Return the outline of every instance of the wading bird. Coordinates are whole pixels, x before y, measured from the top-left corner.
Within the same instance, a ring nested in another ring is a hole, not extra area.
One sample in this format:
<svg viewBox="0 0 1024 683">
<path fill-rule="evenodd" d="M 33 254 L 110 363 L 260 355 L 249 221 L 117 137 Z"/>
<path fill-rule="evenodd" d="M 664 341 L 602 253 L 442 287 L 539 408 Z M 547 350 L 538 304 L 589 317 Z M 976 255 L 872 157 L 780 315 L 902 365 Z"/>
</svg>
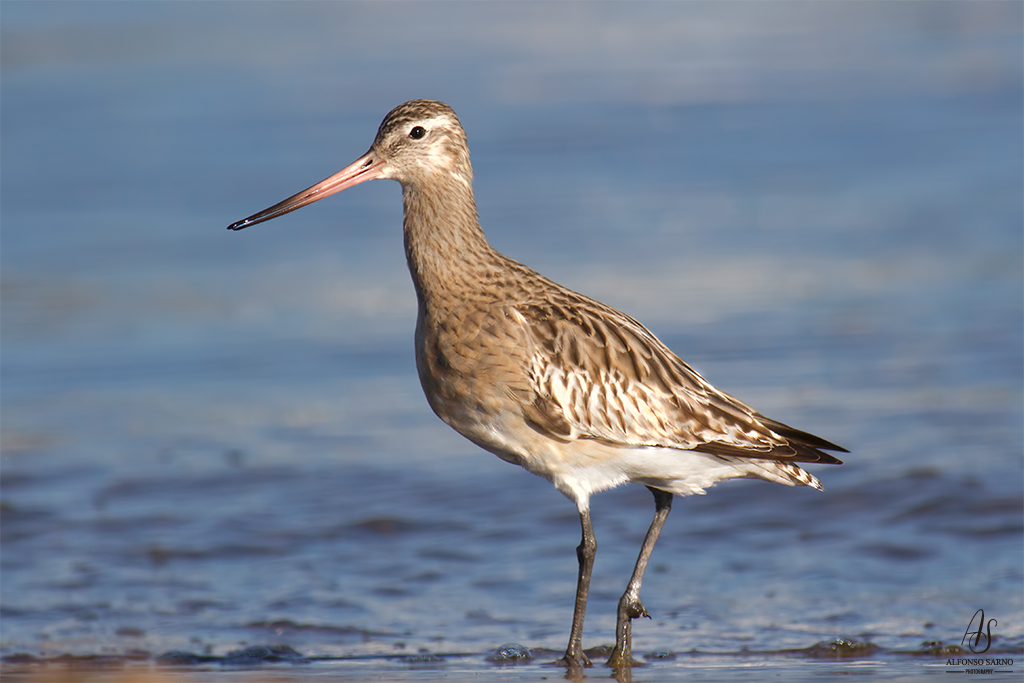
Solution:
<svg viewBox="0 0 1024 683">
<path fill-rule="evenodd" d="M 797 463 L 841 463 L 824 450 L 846 452 L 839 446 L 766 417 L 749 406 L 710 385 L 636 320 L 602 303 L 563 287 L 491 248 L 479 224 L 472 183 L 473 175 L 465 133 L 454 111 L 441 101 L 413 100 L 396 107 L 384 119 L 368 152 L 346 168 L 286 200 L 228 227 L 239 230 L 282 215 L 369 179 L 398 180 L 403 190 L 405 251 L 418 300 L 415 346 L 416 366 L 429 405 L 442 420 L 481 448 L 548 480 L 577 505 L 582 526 L 576 599 L 568 646 L 563 661 L 571 670 L 591 665 L 582 648 L 582 629 L 596 546 L 589 512 L 591 494 L 628 482 L 644 484 L 654 494 L 656 512 L 617 612 L 616 642 L 608 663 L 614 668 L 631 667 L 631 620 L 649 614 L 638 597 L 643 574 L 675 495 L 700 494 L 717 482 L 734 478 L 756 478 L 787 485 L 822 486 Z"/>
</svg>

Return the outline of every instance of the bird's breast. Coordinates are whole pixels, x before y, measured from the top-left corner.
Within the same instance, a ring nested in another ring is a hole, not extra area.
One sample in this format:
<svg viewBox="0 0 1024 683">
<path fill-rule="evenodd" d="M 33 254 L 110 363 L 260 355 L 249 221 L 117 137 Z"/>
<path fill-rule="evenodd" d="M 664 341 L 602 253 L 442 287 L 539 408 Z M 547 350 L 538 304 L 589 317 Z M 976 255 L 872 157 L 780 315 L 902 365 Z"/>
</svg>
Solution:
<svg viewBox="0 0 1024 683">
<path fill-rule="evenodd" d="M 533 401 L 523 341 L 517 324 L 500 305 L 465 304 L 421 306 L 416 329 L 416 364 L 422 388 L 433 411 L 462 435 L 495 452 L 506 448 L 508 444 L 488 443 L 495 426 L 511 419 L 521 419 L 523 407 Z"/>
</svg>

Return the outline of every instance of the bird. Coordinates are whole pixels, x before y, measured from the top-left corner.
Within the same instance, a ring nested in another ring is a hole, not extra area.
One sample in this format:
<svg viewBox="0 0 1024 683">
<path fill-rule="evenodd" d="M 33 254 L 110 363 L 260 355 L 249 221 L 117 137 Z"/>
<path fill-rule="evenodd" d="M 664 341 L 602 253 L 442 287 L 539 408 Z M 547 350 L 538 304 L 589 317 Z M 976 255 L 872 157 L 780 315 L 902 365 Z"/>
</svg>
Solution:
<svg viewBox="0 0 1024 683">
<path fill-rule="evenodd" d="M 650 616 L 639 597 L 644 572 L 676 495 L 702 494 L 715 483 L 734 478 L 754 478 L 791 486 L 823 487 L 800 463 L 842 464 L 828 452 L 849 452 L 838 445 L 765 416 L 739 400 L 712 386 L 638 321 L 612 307 L 560 285 L 492 248 L 479 224 L 467 136 L 454 110 L 440 101 L 416 99 L 397 106 L 383 118 L 369 151 L 337 173 L 266 209 L 228 226 L 237 231 L 278 217 L 370 179 L 395 179 L 402 187 L 404 247 L 418 303 L 415 337 L 415 365 L 429 406 L 439 418 L 479 447 L 548 481 L 576 505 L 581 523 L 576 594 L 568 646 L 559 662 L 575 672 L 592 665 L 582 646 L 583 623 L 597 545 L 590 516 L 591 495 L 631 481 L 646 486 L 654 496 L 655 512 L 616 614 L 616 641 L 606 665 L 621 671 L 637 664 L 632 655 L 632 620 Z"/>
</svg>

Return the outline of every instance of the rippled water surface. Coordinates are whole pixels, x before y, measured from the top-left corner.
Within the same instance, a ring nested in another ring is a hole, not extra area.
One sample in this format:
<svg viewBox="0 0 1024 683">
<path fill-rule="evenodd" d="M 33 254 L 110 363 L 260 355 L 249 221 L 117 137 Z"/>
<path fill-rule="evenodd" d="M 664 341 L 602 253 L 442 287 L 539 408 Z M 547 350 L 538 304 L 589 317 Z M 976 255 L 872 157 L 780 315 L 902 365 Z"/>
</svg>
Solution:
<svg viewBox="0 0 1024 683">
<path fill-rule="evenodd" d="M 643 586 L 651 618 L 634 626 L 644 680 L 814 679 L 832 673 L 885 678 L 948 677 L 948 645 L 959 646 L 977 609 L 996 621 L 990 653 L 1024 666 L 1024 391 L 1022 7 L 1019 3 L 739 3 L 705 4 L 5 3 L 2 8 L 2 563 L 0 645 L 5 677 L 68 671 L 111 677 L 122 669 L 167 680 L 333 678 L 534 680 L 562 675 L 547 665 L 565 645 L 572 608 L 579 524 L 574 506 L 546 483 L 464 442 L 431 414 L 417 384 L 411 351 L 415 303 L 402 253 L 400 192 L 394 183 L 369 183 L 266 225 L 231 234 L 223 227 L 329 175 L 365 151 L 386 111 L 414 96 L 446 100 L 458 111 L 472 144 L 480 218 L 495 247 L 563 283 L 630 312 L 717 385 L 769 415 L 849 447 L 843 467 L 813 467 L 826 492 L 749 482 L 726 482 L 702 497 L 677 499 Z M 599 548 L 585 632 L 587 648 L 612 643 L 615 609 L 653 510 L 649 492 L 635 485 L 595 496 L 592 507 Z M 512 642 L 530 649 L 535 659 L 515 667 L 486 657 Z"/>
</svg>

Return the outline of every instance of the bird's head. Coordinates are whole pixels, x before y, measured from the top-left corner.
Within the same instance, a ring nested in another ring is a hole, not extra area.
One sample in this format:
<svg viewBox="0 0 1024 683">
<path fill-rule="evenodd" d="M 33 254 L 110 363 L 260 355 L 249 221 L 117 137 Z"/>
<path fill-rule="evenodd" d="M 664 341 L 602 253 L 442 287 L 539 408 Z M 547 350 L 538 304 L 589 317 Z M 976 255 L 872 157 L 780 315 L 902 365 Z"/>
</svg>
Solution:
<svg viewBox="0 0 1024 683">
<path fill-rule="evenodd" d="M 339 172 L 277 204 L 229 226 L 233 230 L 239 230 L 280 216 L 365 181 L 377 178 L 393 179 L 408 187 L 424 184 L 449 184 L 453 181 L 470 188 L 472 181 L 472 170 L 465 133 L 454 111 L 445 103 L 429 100 L 412 100 L 396 107 L 384 119 L 368 152 Z"/>
</svg>

